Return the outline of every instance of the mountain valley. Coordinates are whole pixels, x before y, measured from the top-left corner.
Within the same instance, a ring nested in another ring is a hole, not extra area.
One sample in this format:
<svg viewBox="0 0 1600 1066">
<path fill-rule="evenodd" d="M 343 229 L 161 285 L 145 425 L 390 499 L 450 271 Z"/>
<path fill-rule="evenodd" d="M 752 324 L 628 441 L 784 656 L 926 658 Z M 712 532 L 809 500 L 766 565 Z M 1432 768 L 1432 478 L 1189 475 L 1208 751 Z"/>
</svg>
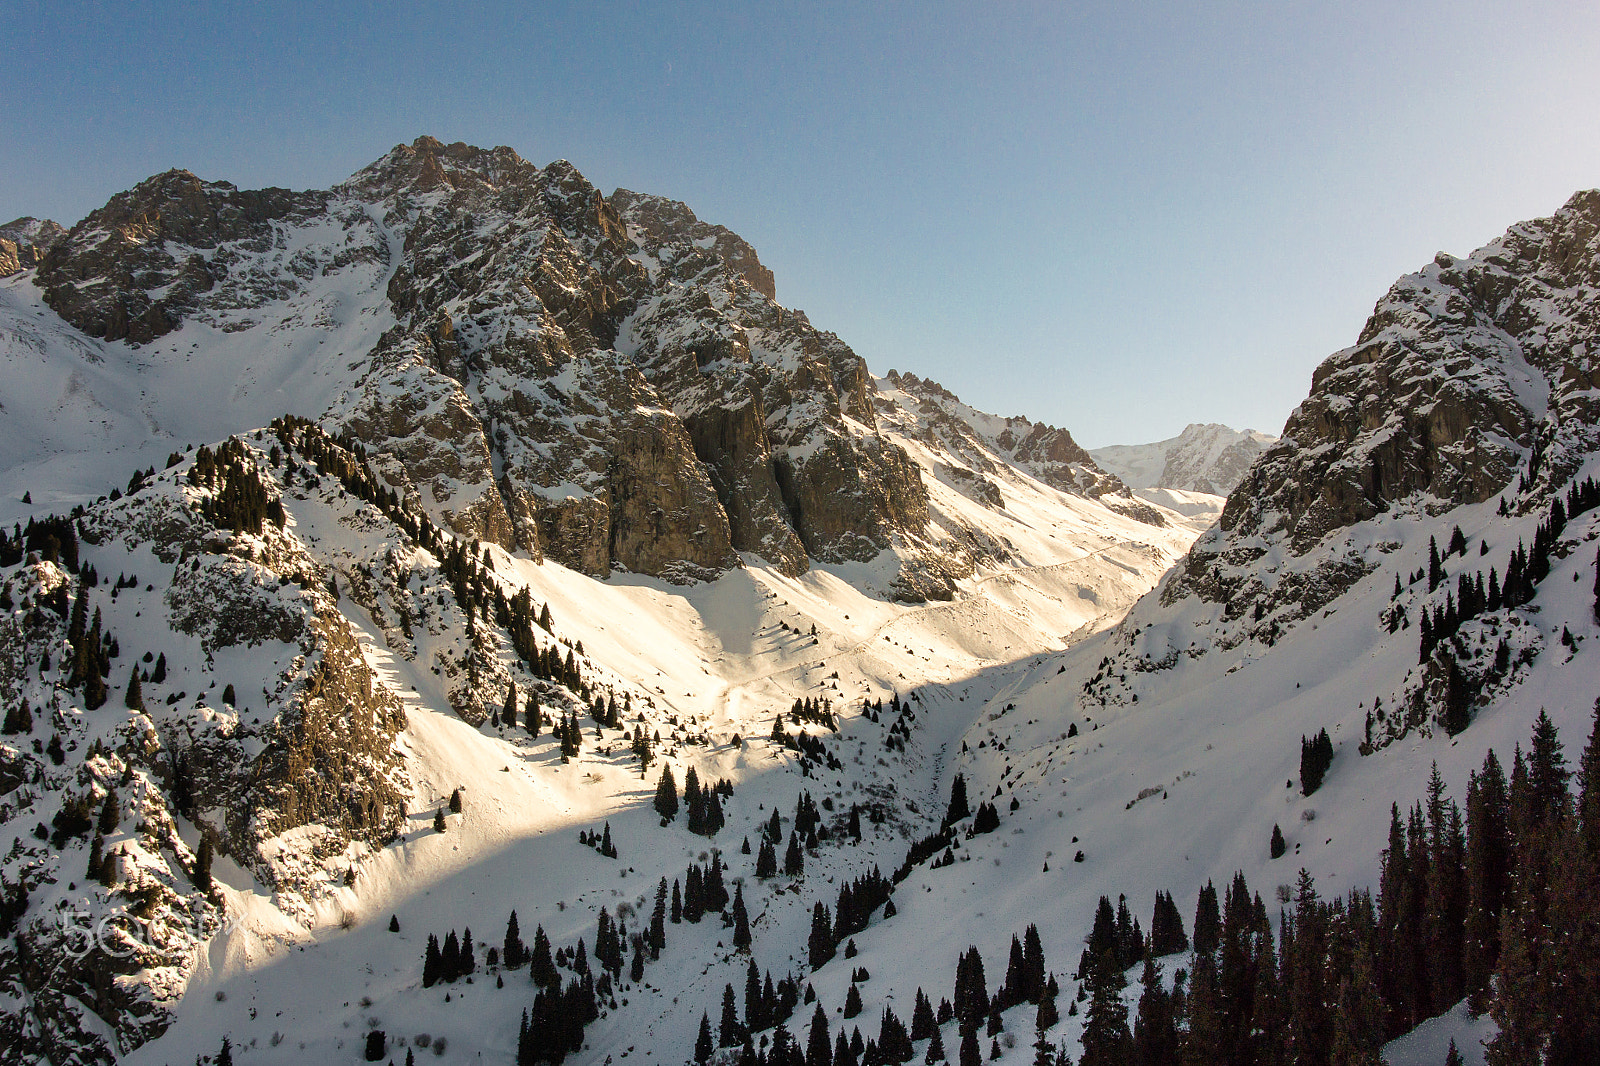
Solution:
<svg viewBox="0 0 1600 1066">
<path fill-rule="evenodd" d="M 1109 1062 L 1100 1025 L 1123 1003 L 1128 1026 L 1141 1014 L 1141 939 L 1118 948 L 1119 992 L 1098 957 L 1097 905 L 1123 902 L 1154 937 L 1166 894 L 1197 941 L 1196 899 L 1220 885 L 1236 933 L 1235 875 L 1266 957 L 1395 871 L 1390 805 L 1445 810 L 1429 774 L 1466 810 L 1488 749 L 1506 768 L 1544 720 L 1580 769 L 1571 832 L 1594 833 L 1600 446 L 1600 193 L 1588 192 L 1467 257 L 1441 256 L 1385 294 L 1355 345 L 1329 357 L 1278 437 L 1199 424 L 1160 444 L 1084 451 L 1066 429 L 984 413 L 908 370 L 874 376 L 844 341 L 777 302 L 777 281 L 743 239 L 663 197 L 595 190 L 575 168 L 422 137 L 324 191 L 244 190 L 172 170 L 123 193 L 70 229 L 22 218 L 0 235 L 0 702 L 0 1044 L 19 1062 L 161 1064 L 230 1054 L 238 1063 L 400 1061 L 815 1062 L 818 1014 L 831 1066 L 971 1055 L 1004 1062 Z M 1285 1007 L 1287 1040 L 1240 1061 L 1442 1062 L 1451 1039 L 1471 1063 L 1525 1038 L 1579 1051 L 1597 1035 L 1529 1012 L 1446 974 L 1420 999 L 1373 986 L 1370 1024 L 1313 1046 Z M 1505 936 L 1551 1001 L 1588 987 L 1554 975 L 1583 951 Z M 1184 970 L 1193 1008 L 1212 958 L 1151 945 L 1169 991 Z M 1529 858 L 1518 876 L 1585 877 L 1600 857 L 1576 846 L 1570 864 Z M 1356 990 L 1343 959 L 1321 1009 L 1353 1018 Z M 1267 993 L 1243 1009 L 1246 1034 L 1267 1027 Z M 1600 932 L 1593 903 L 1570 914 L 1578 938 Z M 927 1032 L 918 995 L 955 1002 Z"/>
</svg>

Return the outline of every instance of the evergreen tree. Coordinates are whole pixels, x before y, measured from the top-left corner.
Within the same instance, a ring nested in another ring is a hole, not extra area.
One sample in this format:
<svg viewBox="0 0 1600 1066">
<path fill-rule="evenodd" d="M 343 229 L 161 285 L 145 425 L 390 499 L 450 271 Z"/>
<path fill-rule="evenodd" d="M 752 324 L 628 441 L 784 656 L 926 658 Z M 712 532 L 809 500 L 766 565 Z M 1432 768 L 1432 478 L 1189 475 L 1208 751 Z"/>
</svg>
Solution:
<svg viewBox="0 0 1600 1066">
<path fill-rule="evenodd" d="M 526 948 L 521 940 L 516 911 L 512 910 L 509 916 L 503 942 L 501 957 L 504 968 L 508 970 L 515 970 L 520 968 L 526 960 Z"/>
<path fill-rule="evenodd" d="M 1467 681 L 1453 653 L 1446 655 L 1446 673 L 1444 707 L 1439 721 L 1449 736 L 1456 736 L 1467 728 L 1471 720 L 1470 708 L 1472 695 Z"/>
<path fill-rule="evenodd" d="M 734 922 L 733 944 L 736 950 L 745 950 L 751 946 L 752 940 L 747 911 L 742 892 L 742 882 L 735 886 L 735 893 L 732 907 Z"/>
<path fill-rule="evenodd" d="M 1212 883 L 1210 881 L 1200 890 L 1194 922 L 1194 951 L 1202 953 L 1210 953 L 1215 951 L 1220 939 L 1221 923 L 1217 893 Z"/>
<path fill-rule="evenodd" d="M 968 804 L 966 785 L 963 774 L 958 773 L 952 782 L 949 802 L 943 825 L 948 826 L 967 817 L 971 813 Z"/>
<path fill-rule="evenodd" d="M 136 712 L 143 712 L 145 708 L 143 700 L 139 668 L 136 664 L 131 671 L 130 678 L 125 693 L 125 707 Z"/>
<path fill-rule="evenodd" d="M 1282 858 L 1286 851 L 1286 842 L 1279 826 L 1274 824 L 1270 842 L 1269 853 L 1272 859 Z"/>
<path fill-rule="evenodd" d="M 441 808 L 436 811 L 433 823 L 433 828 L 436 833 L 446 833 L 447 827 L 444 810 L 445 809 Z"/>
<path fill-rule="evenodd" d="M 741 1041 L 744 1032 L 739 1021 L 735 994 L 731 983 L 725 983 L 722 1001 L 718 1046 L 725 1048 L 737 1046 Z"/>
<path fill-rule="evenodd" d="M 984 969 L 980 953 L 974 945 L 969 948 L 958 960 L 953 1002 L 956 1017 L 964 1029 L 976 1029 L 988 1013 L 989 1006 Z"/>
<path fill-rule="evenodd" d="M 1577 817 L 1580 839 L 1586 853 L 1590 856 L 1600 858 L 1600 697 L 1594 704 L 1592 730 L 1580 758 L 1578 773 Z"/>
<path fill-rule="evenodd" d="M 690 923 L 699 923 L 704 913 L 704 907 L 701 888 L 702 884 L 702 874 L 699 866 L 691 865 L 686 872 L 685 882 L 683 918 Z"/>
<path fill-rule="evenodd" d="M 1289 1038 L 1292 1060 L 1317 1066 L 1328 1062 L 1331 1022 L 1326 984 L 1327 929 L 1311 875 L 1302 868 L 1298 880 L 1292 957 L 1284 961 L 1291 971 L 1289 982 Z"/>
<path fill-rule="evenodd" d="M 518 697 L 515 682 L 513 681 L 508 684 L 508 689 L 501 712 L 501 723 L 508 728 L 514 728 L 517 720 Z"/>
<path fill-rule="evenodd" d="M 929 1039 L 937 1029 L 937 1024 L 931 1003 L 920 986 L 915 993 L 914 1004 L 910 1028 L 910 1038 L 914 1041 Z"/>
<path fill-rule="evenodd" d="M 924 1061 L 927 1066 L 937 1063 L 947 1061 L 947 1054 L 944 1047 L 940 1030 L 936 1027 L 932 1030 L 930 1041 L 925 1054 Z"/>
<path fill-rule="evenodd" d="M 678 812 L 679 804 L 676 783 L 670 765 L 666 765 L 663 769 L 657 788 L 653 807 L 661 817 L 669 821 L 673 820 Z M 693 773 L 693 767 L 689 772 Z"/>
<path fill-rule="evenodd" d="M 1596 565 L 1596 572 L 1593 590 L 1594 600 L 1593 613 L 1596 621 L 1600 623 L 1600 556 L 1597 556 Z"/>
<path fill-rule="evenodd" d="M 1141 977 L 1141 992 L 1131 1038 L 1130 1055 L 1131 1066 L 1165 1066 L 1177 1060 L 1178 1034 L 1170 997 L 1163 983 L 1161 965 L 1152 957 L 1146 957 Z M 1036 1028 L 1042 1034 L 1046 1028 L 1041 1019 Z"/>
<path fill-rule="evenodd" d="M 774 847 L 770 840 L 764 839 L 759 852 L 755 869 L 755 877 L 762 879 L 769 879 L 777 874 L 777 864 Z"/>
<path fill-rule="evenodd" d="M 1331 1061 L 1349 1066 L 1381 1066 L 1380 1052 L 1385 1038 L 1384 1008 L 1379 996 L 1371 958 L 1362 945 L 1350 957 L 1349 970 L 1340 981 L 1336 1009 L 1332 1012 Z"/>
<path fill-rule="evenodd" d="M 694 1062 L 700 1066 L 704 1066 L 709 1060 L 714 1049 L 713 1039 L 708 1015 L 703 1012 L 694 1051 Z"/>
<path fill-rule="evenodd" d="M 389 932 L 394 933 L 400 932 L 400 923 L 399 925 L 397 914 L 392 914 L 388 928 Z"/>
<path fill-rule="evenodd" d="M 1030 923 L 1024 934 L 1024 984 L 1021 992 L 1023 999 L 1031 1003 L 1041 1003 L 1046 996 L 1045 975 L 1045 964 L 1039 932 L 1036 925 Z"/>
<path fill-rule="evenodd" d="M 104 799 L 99 815 L 96 828 L 100 833 L 107 834 L 114 833 L 120 820 L 120 807 L 118 797 L 115 789 L 109 789 Z"/>
<path fill-rule="evenodd" d="M 215 1061 L 214 1066 L 233 1066 L 232 1046 L 229 1037 L 225 1035 L 222 1040 L 221 1046 Z"/>
<path fill-rule="evenodd" d="M 1333 757 L 1333 746 L 1325 728 L 1308 740 L 1302 736 L 1301 766 L 1300 775 L 1303 795 L 1310 796 L 1319 788 Z"/>
<path fill-rule="evenodd" d="M 1481 1013 L 1488 1006 L 1484 998 L 1499 957 L 1499 932 L 1510 854 L 1508 819 L 1509 813 L 1505 778 L 1492 749 L 1487 752 L 1482 769 L 1469 779 L 1465 871 L 1466 907 L 1463 934 L 1463 983 L 1475 1010 Z"/>
<path fill-rule="evenodd" d="M 863 1008 L 858 987 L 853 980 L 848 989 L 843 1015 L 846 1019 L 858 1016 Z"/>
<path fill-rule="evenodd" d="M 535 934 L 533 947 L 529 957 L 530 967 L 530 977 L 534 984 L 540 987 L 549 989 L 557 987 L 559 983 L 559 975 L 552 958 L 551 945 L 541 925 L 537 925 Z"/>
<path fill-rule="evenodd" d="M 433 934 L 429 934 L 425 952 L 422 976 L 422 984 L 424 988 L 430 987 L 441 979 L 443 975 L 442 954 L 437 937 Z"/>
<path fill-rule="evenodd" d="M 981 1052 L 978 1041 L 976 1028 L 963 1030 L 958 1060 L 959 1066 L 982 1066 Z"/>
<path fill-rule="evenodd" d="M 809 1030 L 805 1062 L 805 1066 L 832 1066 L 832 1044 L 829 1034 L 829 1024 L 826 1012 L 820 1002 L 816 1006 Z"/>
<path fill-rule="evenodd" d="M 744 990 L 745 1008 L 745 1025 L 750 1032 L 758 1032 L 769 1027 L 770 1021 L 766 1013 L 760 971 L 753 959 L 748 963 Z"/>
<path fill-rule="evenodd" d="M 452 793 L 449 802 L 449 810 L 453 813 L 459 814 L 463 810 L 460 788 L 455 788 Z"/>
<path fill-rule="evenodd" d="M 652 961 L 658 960 L 665 945 L 665 927 L 668 889 L 666 880 L 663 876 L 658 883 L 650 925 L 649 942 Z"/>
<path fill-rule="evenodd" d="M 832 924 L 826 907 L 821 901 L 817 901 L 814 906 L 811 931 L 808 940 L 809 963 L 813 971 L 819 969 L 834 956 L 836 947 L 832 933 Z"/>
<path fill-rule="evenodd" d="M 797 877 L 803 875 L 804 859 L 797 833 L 791 832 L 790 838 L 784 861 L 784 875 L 790 877 Z"/>
<path fill-rule="evenodd" d="M 1535 722 L 1528 766 L 1530 794 L 1533 816 L 1538 822 L 1547 824 L 1565 817 L 1569 799 L 1567 788 L 1570 776 L 1556 726 L 1542 708 Z"/>
<path fill-rule="evenodd" d="M 1123 1066 L 1127 1061 L 1131 1040 L 1127 1020 L 1127 1007 L 1121 997 L 1120 990 L 1123 979 L 1110 952 L 1102 952 L 1092 961 L 1088 984 L 1089 998 L 1082 1036 L 1083 1050 L 1079 1066 Z"/>
</svg>

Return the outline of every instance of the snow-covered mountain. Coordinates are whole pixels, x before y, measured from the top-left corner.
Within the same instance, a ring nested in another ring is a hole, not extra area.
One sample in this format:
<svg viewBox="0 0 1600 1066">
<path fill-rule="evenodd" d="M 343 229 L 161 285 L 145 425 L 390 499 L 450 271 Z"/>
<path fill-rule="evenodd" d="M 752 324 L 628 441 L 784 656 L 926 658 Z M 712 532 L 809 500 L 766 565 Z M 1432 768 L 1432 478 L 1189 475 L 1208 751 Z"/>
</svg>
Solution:
<svg viewBox="0 0 1600 1066">
<path fill-rule="evenodd" d="M 1032 1062 L 1041 1000 L 1060 1004 L 1043 1040 L 1070 1050 L 1112 1009 L 1096 974 L 1075 972 L 1102 895 L 1145 916 L 1156 892 L 1174 895 L 1187 927 L 1201 888 L 1244 874 L 1259 897 L 1294 900 L 1301 866 L 1326 898 L 1379 882 L 1391 805 L 1425 800 L 1430 763 L 1458 799 L 1488 746 L 1507 764 L 1543 706 L 1573 753 L 1586 736 L 1594 662 L 1595 416 L 1599 194 L 1589 193 L 1464 260 L 1444 258 L 1390 290 L 1355 347 L 1336 354 L 1212 527 L 1197 493 L 1138 498 L 1061 429 L 987 415 L 909 372 L 873 379 L 845 344 L 774 301 L 775 281 L 744 242 L 668 200 L 592 190 L 571 167 L 420 139 L 326 193 L 244 192 L 177 172 L 152 179 L 83 221 L 0 281 L 0 694 L 7 711 L 0 753 L 0 1042 L 24 1061 L 163 1063 L 216 1055 L 226 1036 L 236 1062 L 737 1060 L 824 1033 L 846 1066 L 904 1059 L 885 1011 L 917 1030 L 911 1053 L 927 1057 L 919 988 L 949 1056 Z M 1444 1061 L 1440 1041 L 1493 1031 L 1456 1010 L 1388 1047 L 1391 1063 Z M 1335 754 L 1319 790 L 1296 789 L 1304 739 L 1326 728 Z M 973 1010 L 973 947 L 996 995 L 976 1026 L 933 1015 L 943 998 Z M 659 786 L 663 769 L 698 788 L 671 817 Z M 1492 607 L 1470 579 L 1494 564 L 1508 579 Z M 1166 959 L 1199 983 L 1223 954 Z M 1294 1000 L 1264 1034 L 1298 1034 L 1304 995 Z M 1283 932 L 1261 905 L 1251 951 Z M 1342 1031 L 1345 1048 L 1373 1052 L 1371 1028 Z"/>
<path fill-rule="evenodd" d="M 198 1005 L 242 981 L 275 1002 L 273 1029 L 250 1035 L 223 1020 L 241 1046 L 265 1054 L 312 979 L 270 961 L 362 927 L 384 906 L 419 926 L 433 884 L 462 879 L 499 910 L 509 863 L 553 870 L 512 906 L 564 944 L 605 904 L 569 855 L 577 829 L 613 820 L 633 869 L 668 874 L 701 839 L 676 829 L 654 836 L 633 801 L 639 761 L 625 732 L 643 730 L 659 746 L 652 763 L 737 785 L 724 809 L 745 834 L 775 805 L 793 807 L 798 771 L 823 755 L 755 740 L 798 699 L 819 702 L 800 729 L 926 683 L 956 685 L 1110 624 L 1178 558 L 1197 531 L 1182 515 L 1141 504 L 1054 428 L 1026 426 L 991 440 L 991 419 L 944 393 L 932 408 L 870 378 L 848 347 L 773 301 L 773 280 L 744 242 L 672 202 L 621 191 L 604 199 L 569 167 L 421 139 L 327 192 L 245 191 L 171 171 L 119 196 L 70 230 L 25 220 L 11 227 L 17 267 L 0 284 L 0 516 L 7 520 L 2 690 L 10 716 L 0 751 L 8 892 L 21 892 L 17 950 L 0 949 L 0 977 L 17 1007 L 0 1018 L 6 1044 L 55 1061 L 107 1061 L 148 1044 L 163 1059 L 191 1024 L 215 1043 Z M 897 840 L 939 765 L 880 723 L 850 785 L 876 834 Z M 515 1012 L 439 1033 L 480 1048 L 515 1042 Z M 790 934 L 771 892 L 750 887 L 759 930 L 775 945 Z M 432 811 L 459 788 L 474 813 L 438 837 Z M 403 933 L 393 942 L 395 975 L 412 985 L 419 942 Z M 335 1023 L 320 992 L 298 1009 L 312 1030 Z M 582 748 L 564 756 L 553 731 L 582 720 Z M 331 1056 L 349 1035 L 330 1030 L 305 1042 Z M 513 684 L 519 693 L 512 726 L 502 703 Z M 505 915 L 461 916 L 482 931 Z M 870 869 L 860 851 L 838 869 Z"/>
<path fill-rule="evenodd" d="M 1144 445 L 1116 445 L 1091 450 L 1090 454 L 1096 463 L 1135 489 L 1172 489 L 1225 497 L 1230 494 L 1255 460 L 1277 438 L 1252 430 L 1234 430 L 1223 425 L 1194 423 L 1188 426 L 1176 437 Z"/>
<path fill-rule="evenodd" d="M 815 562 L 863 561 L 902 547 L 915 557 L 961 549 L 929 534 L 926 493 L 915 469 L 876 424 L 873 383 L 863 361 L 837 338 L 776 303 L 773 278 L 743 240 L 672 201 L 621 190 L 605 198 L 565 161 L 538 168 L 504 147 L 488 151 L 420 137 L 328 191 L 242 190 L 173 170 L 120 195 L 51 243 L 26 292 L 13 288 L 17 364 L 44 342 L 30 333 L 70 327 L 57 347 L 83 346 L 75 364 L 52 360 L 51 381 L 27 378 L 27 396 L 0 397 L 35 416 L 4 438 L 12 456 L 39 464 L 82 443 L 53 423 L 91 421 L 103 443 L 135 450 L 152 439 L 211 440 L 291 411 L 362 439 L 386 477 L 450 530 L 603 577 L 616 569 L 686 581 L 737 568 L 743 552 L 798 574 Z M 908 572 L 906 589 L 929 583 Z"/>
</svg>

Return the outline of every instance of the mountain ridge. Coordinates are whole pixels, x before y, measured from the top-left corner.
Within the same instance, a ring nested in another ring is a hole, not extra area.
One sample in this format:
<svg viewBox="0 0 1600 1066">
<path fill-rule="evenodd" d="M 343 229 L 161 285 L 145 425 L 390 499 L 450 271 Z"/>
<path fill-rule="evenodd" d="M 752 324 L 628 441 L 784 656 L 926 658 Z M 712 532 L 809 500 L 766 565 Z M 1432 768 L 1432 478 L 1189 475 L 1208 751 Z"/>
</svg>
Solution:
<svg viewBox="0 0 1600 1066">
<path fill-rule="evenodd" d="M 1257 456 L 1277 439 L 1254 430 L 1233 430 L 1217 423 L 1191 423 L 1176 437 L 1144 445 L 1116 445 L 1090 450 L 1095 461 L 1137 489 L 1174 489 L 1226 497 L 1235 488 Z"/>
</svg>

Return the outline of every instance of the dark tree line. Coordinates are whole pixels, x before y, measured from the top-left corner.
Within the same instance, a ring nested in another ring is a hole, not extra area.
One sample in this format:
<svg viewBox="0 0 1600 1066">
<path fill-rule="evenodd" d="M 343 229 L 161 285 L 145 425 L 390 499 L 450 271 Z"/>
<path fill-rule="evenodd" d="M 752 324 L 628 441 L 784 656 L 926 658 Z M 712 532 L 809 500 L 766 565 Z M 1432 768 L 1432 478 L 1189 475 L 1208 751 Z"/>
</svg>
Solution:
<svg viewBox="0 0 1600 1066">
<path fill-rule="evenodd" d="M 257 535 L 268 522 L 281 529 L 287 519 L 280 498 L 269 491 L 245 445 L 237 437 L 230 437 L 213 452 L 203 445 L 197 449 L 188 476 L 191 485 L 210 490 L 212 495 L 200 503 L 200 513 L 218 527 Z"/>
<path fill-rule="evenodd" d="M 1131 1028 L 1119 992 L 1130 964 L 1130 941 L 1103 898 L 1080 970 L 1088 986 L 1081 1066 L 1157 1066 L 1169 1063 L 1223 1063 L 1241 1066 L 1333 1066 L 1376 1062 L 1381 1045 L 1466 998 L 1475 1011 L 1489 1013 L 1500 1027 L 1487 1052 L 1492 1066 L 1534 1063 L 1564 1066 L 1600 1061 L 1600 1021 L 1593 1009 L 1600 981 L 1600 795 L 1600 713 L 1578 770 L 1576 797 L 1554 724 L 1541 712 L 1526 756 L 1518 747 L 1508 778 L 1492 750 L 1469 782 L 1465 814 L 1447 794 L 1436 768 L 1425 799 L 1404 815 L 1394 807 L 1377 898 L 1364 889 L 1324 901 L 1306 871 L 1300 873 L 1291 909 L 1280 913 L 1276 939 L 1262 899 L 1237 873 L 1220 904 L 1212 885 L 1202 889 L 1195 918 L 1193 967 L 1166 989 L 1153 937 L 1146 945 L 1137 1013 Z"/>
</svg>

